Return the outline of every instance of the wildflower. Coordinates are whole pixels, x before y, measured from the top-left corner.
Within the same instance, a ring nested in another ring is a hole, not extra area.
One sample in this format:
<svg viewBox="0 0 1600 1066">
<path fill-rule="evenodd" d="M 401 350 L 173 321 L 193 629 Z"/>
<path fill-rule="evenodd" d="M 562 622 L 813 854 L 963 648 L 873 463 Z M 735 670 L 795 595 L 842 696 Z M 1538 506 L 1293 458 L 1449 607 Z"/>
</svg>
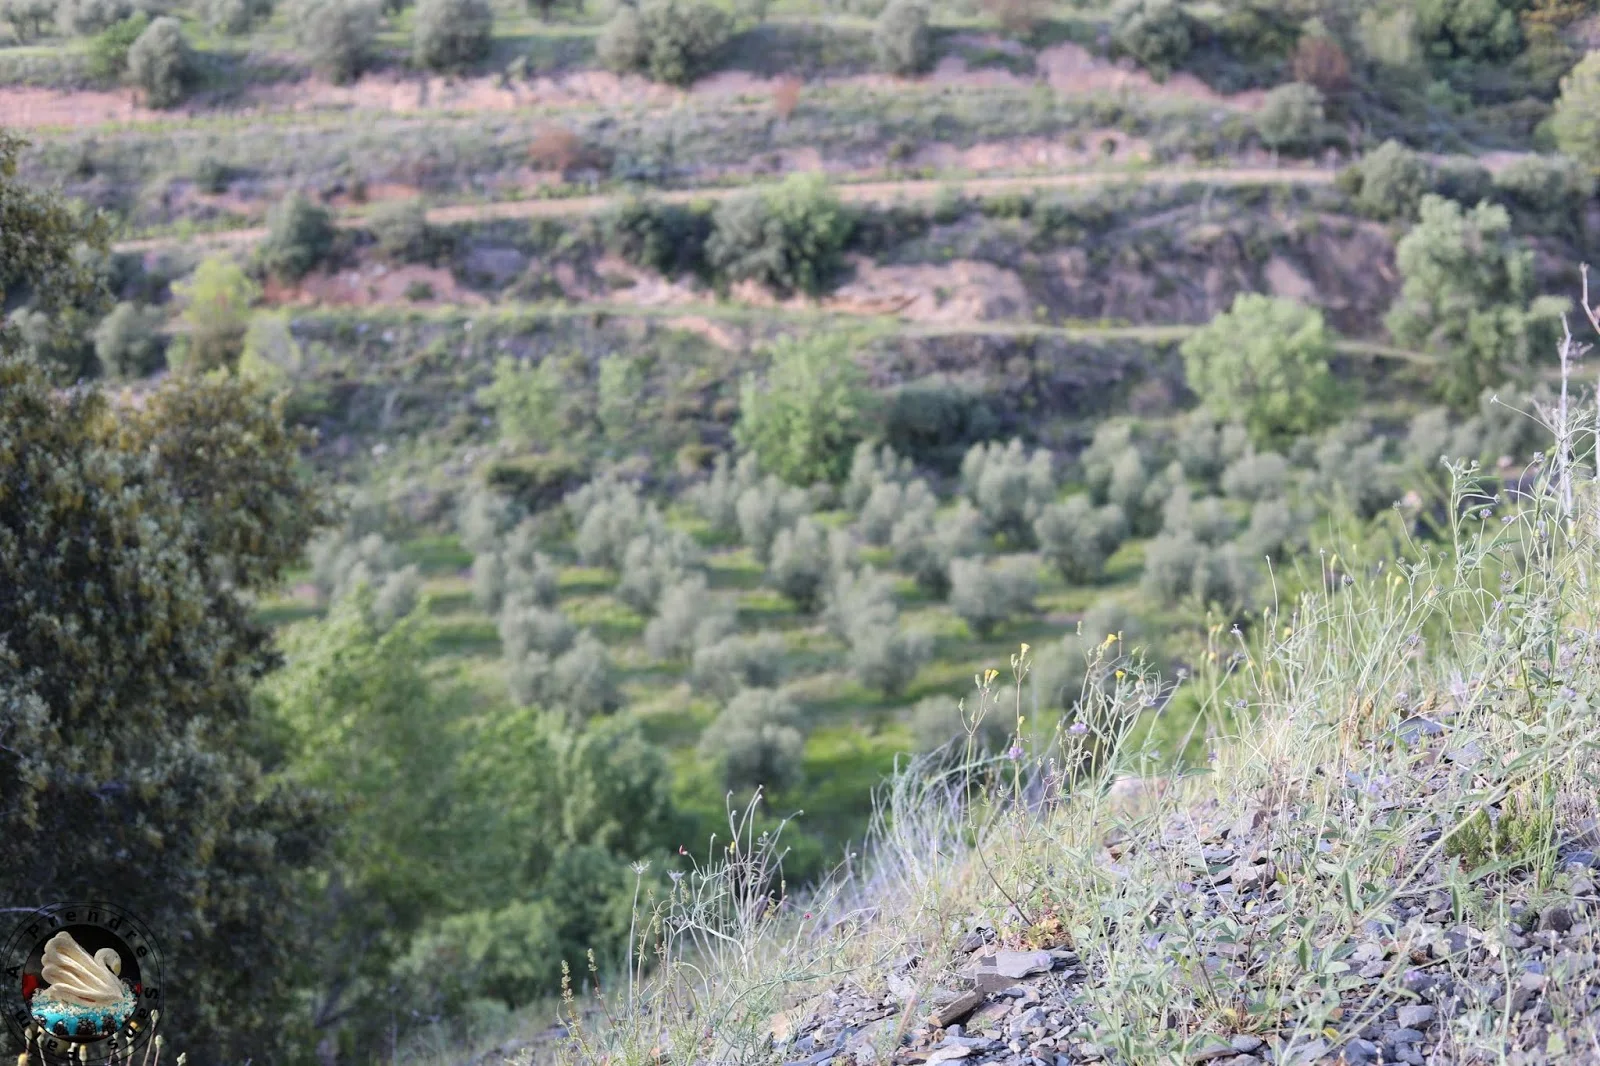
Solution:
<svg viewBox="0 0 1600 1066">
<path fill-rule="evenodd" d="M 1077 721 L 1070 726 L 1068 732 L 1074 735 L 1083 735 L 1088 731 L 1088 727 L 1086 723 L 1082 721 Z"/>
<path fill-rule="evenodd" d="M 1008 758 L 1014 761 L 1020 759 L 1023 753 L 1021 747 L 1015 744 L 1008 750 L 1007 754 Z"/>
</svg>

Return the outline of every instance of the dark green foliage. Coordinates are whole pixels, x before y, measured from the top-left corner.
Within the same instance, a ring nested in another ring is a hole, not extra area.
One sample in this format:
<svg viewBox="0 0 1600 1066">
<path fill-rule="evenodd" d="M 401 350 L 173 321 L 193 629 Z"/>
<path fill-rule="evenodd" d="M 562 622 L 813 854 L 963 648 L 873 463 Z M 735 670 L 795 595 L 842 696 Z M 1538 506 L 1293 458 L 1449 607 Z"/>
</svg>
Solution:
<svg viewBox="0 0 1600 1066">
<path fill-rule="evenodd" d="M 786 485 L 774 475 L 768 476 L 740 492 L 735 505 L 735 512 L 740 538 L 758 560 L 765 562 L 769 559 L 772 546 L 779 532 L 791 526 L 812 509 L 804 489 Z"/>
<path fill-rule="evenodd" d="M 268 213 L 267 226 L 268 232 L 259 253 L 262 266 L 270 273 L 284 280 L 298 281 L 328 259 L 333 249 L 335 234 L 331 215 L 326 208 L 312 202 L 301 193 L 295 191 L 279 203 Z"/>
<path fill-rule="evenodd" d="M 95 34 L 128 18 L 134 14 L 134 5 L 131 0 L 56 0 L 56 18 L 59 29 L 66 34 L 84 36 Z"/>
<path fill-rule="evenodd" d="M 1192 36 L 1189 18 L 1177 0 L 1119 0 L 1112 17 L 1112 38 L 1117 51 L 1130 57 L 1157 76 L 1163 76 L 1180 66 L 1187 57 L 1192 46 Z"/>
<path fill-rule="evenodd" d="M 39 310 L 25 309 L 12 314 L 12 324 L 23 353 L 34 363 L 44 368 L 55 381 L 66 384 L 94 378 L 98 371 L 94 346 L 86 335 L 87 319 L 77 311 L 71 311 L 54 318 Z"/>
<path fill-rule="evenodd" d="M 783 659 L 785 648 L 782 638 L 775 633 L 765 632 L 754 636 L 733 636 L 695 650 L 692 661 L 691 684 L 695 691 L 726 701 L 743 688 L 774 688 L 783 680 Z"/>
<path fill-rule="evenodd" d="M 1561 92 L 1549 121 L 1550 132 L 1561 151 L 1593 170 L 1600 170 L 1600 51 L 1591 51 L 1561 79 Z"/>
<path fill-rule="evenodd" d="M 999 423 L 982 395 L 957 383 L 938 378 L 925 378 L 894 388 L 886 397 L 881 414 L 881 431 L 884 442 L 900 454 L 946 471 L 954 471 L 970 444 L 994 438 L 999 432 Z"/>
<path fill-rule="evenodd" d="M 55 19 L 57 0 L 0 0 L 0 18 L 8 22 L 18 41 L 25 44 L 44 34 Z"/>
<path fill-rule="evenodd" d="M 368 225 L 376 239 L 379 252 L 393 262 L 410 263 L 425 261 L 431 258 L 434 252 L 435 236 L 427 221 L 425 210 L 420 200 L 408 200 L 382 204 L 368 218 Z"/>
<path fill-rule="evenodd" d="M 1521 50 L 1523 41 L 1518 15 L 1526 6 L 1523 0 L 1415 0 L 1416 34 L 1430 55 L 1441 59 L 1459 57 L 1480 61 L 1509 59 Z"/>
<path fill-rule="evenodd" d="M 53 397 L 36 367 L 0 353 L 0 588 L 0 721 L 5 740 L 0 777 L 0 818 L 9 844 L 0 889 L 17 906 L 87 893 L 118 899 L 160 931 L 173 997 L 185 1006 L 162 1026 L 179 1046 L 206 1048 L 220 1060 L 279 1054 L 298 1035 L 290 1022 L 297 961 L 308 947 L 300 918 L 299 873 L 317 853 L 322 830 L 311 797 L 274 775 L 272 753 L 249 706 L 249 688 L 273 659 L 248 597 L 277 583 L 324 510 L 294 472 L 300 440 L 282 429 L 281 412 L 248 383 L 168 381 L 140 409 L 114 414 L 96 392 Z"/>
<path fill-rule="evenodd" d="M 645 627 L 644 643 L 651 655 L 659 660 L 687 659 L 700 649 L 716 644 L 731 634 L 735 627 L 735 613 L 731 604 L 709 591 L 703 575 L 693 574 L 662 593 L 656 615 Z"/>
<path fill-rule="evenodd" d="M 1323 94 L 1316 87 L 1298 82 L 1292 82 L 1274 88 L 1268 92 L 1255 118 L 1258 133 L 1264 142 L 1275 151 L 1308 152 L 1317 146 L 1325 119 Z"/>
<path fill-rule="evenodd" d="M 900 76 L 908 76 L 924 72 L 932 63 L 932 39 L 928 23 L 928 10 L 920 0 L 891 0 L 878 18 L 873 35 L 873 44 L 879 68 L 888 73 Z"/>
<path fill-rule="evenodd" d="M 289 16 L 297 45 L 318 73 L 336 83 L 348 82 L 357 76 L 370 62 L 379 22 L 379 8 L 375 0 L 298 0 Z"/>
<path fill-rule="evenodd" d="M 142 12 L 138 13 L 101 31 L 90 42 L 88 52 L 90 74 L 103 81 L 117 82 L 129 71 L 129 50 L 150 24 L 149 16 Z"/>
<path fill-rule="evenodd" d="M 256 22 L 271 17 L 274 0 L 206 0 L 202 5 L 202 13 L 208 25 L 217 32 L 234 35 L 246 33 Z"/>
<path fill-rule="evenodd" d="M 705 731 L 700 746 L 701 755 L 718 768 L 724 786 L 730 790 L 741 791 L 759 787 L 781 789 L 796 782 L 802 774 L 801 758 L 804 740 L 798 710 L 788 697 L 775 690 L 751 688 L 741 691 L 730 700 L 726 708 Z"/>
<path fill-rule="evenodd" d="M 95 353 L 103 373 L 120 378 L 140 378 L 149 375 L 161 366 L 164 358 L 165 340 L 159 329 L 164 317 L 159 310 L 121 301 L 96 328 L 93 335 Z"/>
<path fill-rule="evenodd" d="M 595 47 L 602 64 L 619 73 L 644 73 L 653 80 L 679 86 L 687 85 L 709 71 L 729 38 L 732 27 L 726 12 L 714 5 L 696 0 L 644 0 L 636 5 L 622 4 L 604 29 Z"/>
<path fill-rule="evenodd" d="M 413 61 L 420 67 L 436 70 L 461 70 L 486 57 L 491 45 L 493 26 L 493 9 L 487 0 L 419 0 L 413 22 Z"/>
<path fill-rule="evenodd" d="M 1398 342 L 1437 354 L 1443 362 L 1435 379 L 1440 397 L 1457 408 L 1470 408 L 1484 388 L 1500 383 L 1508 369 L 1527 362 L 1540 308 L 1533 304 L 1532 252 L 1521 248 L 1511 236 L 1509 214 L 1500 205 L 1481 205 L 1470 210 L 1433 195 L 1422 200 L 1420 221 L 1397 245 L 1397 261 L 1404 285 L 1385 321 Z"/>
<path fill-rule="evenodd" d="M 793 601 L 800 610 L 807 613 L 815 612 L 820 605 L 823 593 L 830 577 L 831 563 L 827 533 L 824 528 L 808 517 L 802 517 L 791 527 L 779 531 L 773 541 L 768 577 L 774 586 Z"/>
<path fill-rule="evenodd" d="M 175 344 L 169 354 L 169 361 L 177 369 L 187 372 L 201 372 L 234 365 L 242 352 L 250 317 L 250 307 L 261 293 L 238 265 L 220 255 L 202 261 L 187 283 L 173 285 L 174 291 L 185 303 L 182 317 L 187 329 L 181 344 Z"/>
<path fill-rule="evenodd" d="M 911 511 L 896 522 L 891 531 L 890 544 L 895 567 L 911 574 L 925 594 L 941 598 L 948 593 L 951 560 L 975 554 L 983 548 L 986 538 L 983 517 L 964 499 L 952 513 L 940 518 L 930 506 Z"/>
<path fill-rule="evenodd" d="M 713 214 L 714 230 L 706 245 L 707 262 L 719 276 L 729 282 L 754 281 L 782 294 L 797 292 L 816 295 L 830 283 L 837 270 L 852 227 L 851 216 L 820 173 L 794 174 L 775 186 L 746 191 L 719 202 Z"/>
<path fill-rule="evenodd" d="M 1372 217 L 1387 220 L 1414 217 L 1416 207 L 1429 185 L 1428 165 L 1421 155 L 1394 140 L 1389 140 L 1341 173 L 1340 181 L 1354 197 L 1358 208 Z"/>
<path fill-rule="evenodd" d="M 764 379 L 747 378 L 741 393 L 740 418 L 734 432 L 738 444 L 756 456 L 761 468 L 795 485 L 843 479 L 856 443 L 861 439 L 868 400 L 863 374 L 854 359 L 855 339 L 843 333 L 816 333 L 804 338 L 783 337 L 772 348 L 771 362 Z"/>
<path fill-rule="evenodd" d="M 127 72 L 129 80 L 143 92 L 147 104 L 152 107 L 165 108 L 174 106 L 181 101 L 197 74 L 195 56 L 182 32 L 181 23 L 175 18 L 164 16 L 151 22 L 139 35 L 127 52 Z"/>
<path fill-rule="evenodd" d="M 604 236 L 609 249 L 634 265 L 671 277 L 686 273 L 701 273 L 706 270 L 705 247 L 712 231 L 711 214 L 693 206 L 666 203 L 646 197 L 631 197 L 618 205 L 604 220 Z"/>
<path fill-rule="evenodd" d="M 1595 174 L 1574 160 L 1563 156 L 1524 156 L 1511 163 L 1494 175 L 1493 182 L 1497 197 L 1511 209 L 1513 216 L 1523 229 L 1548 233 L 1582 233 L 1584 208 L 1595 191 Z"/>
</svg>

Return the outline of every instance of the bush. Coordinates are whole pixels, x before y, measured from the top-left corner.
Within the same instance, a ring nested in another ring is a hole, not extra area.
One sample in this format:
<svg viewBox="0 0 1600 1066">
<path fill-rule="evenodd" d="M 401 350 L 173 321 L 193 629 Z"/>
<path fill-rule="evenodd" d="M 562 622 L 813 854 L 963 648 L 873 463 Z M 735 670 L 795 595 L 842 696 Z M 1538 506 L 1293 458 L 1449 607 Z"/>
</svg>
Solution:
<svg viewBox="0 0 1600 1066">
<path fill-rule="evenodd" d="M 148 376 L 162 365 L 166 341 L 159 329 L 164 317 L 159 309 L 142 307 L 129 302 L 120 302 L 97 327 L 94 334 L 95 353 L 103 371 L 119 378 L 130 379 Z"/>
<path fill-rule="evenodd" d="M 1349 88 L 1351 71 L 1348 57 L 1336 39 L 1326 32 L 1303 32 L 1297 43 L 1292 69 L 1296 81 L 1313 85 L 1327 95 L 1341 94 Z"/>
<path fill-rule="evenodd" d="M 393 262 L 408 263 L 424 261 L 432 257 L 434 237 L 426 218 L 426 211 L 420 200 L 406 200 L 382 204 L 373 211 L 368 220 L 368 226 L 375 237 L 379 253 Z"/>
<path fill-rule="evenodd" d="M 297 46 L 316 71 L 335 83 L 341 84 L 356 78 L 370 62 L 379 25 L 380 9 L 375 0 L 300 0 L 290 12 L 290 23 Z"/>
<path fill-rule="evenodd" d="M 1043 449 L 1036 449 L 1028 456 L 1019 438 L 1006 445 L 994 442 L 972 446 L 964 459 L 960 470 L 963 490 L 993 532 L 1006 537 L 1014 545 L 1025 548 L 1035 545 L 1033 523 L 1055 496 L 1056 486 L 1051 455 Z"/>
<path fill-rule="evenodd" d="M 1282 150 L 1306 152 L 1316 147 L 1325 119 L 1323 93 L 1314 86 L 1298 82 L 1292 82 L 1275 87 L 1267 93 L 1255 118 L 1257 130 L 1263 142 L 1275 152 Z"/>
<path fill-rule="evenodd" d="M 1310 522 L 1309 516 L 1297 513 L 1286 500 L 1280 498 L 1260 500 L 1253 505 L 1248 525 L 1240 539 L 1241 549 L 1256 559 L 1267 557 L 1280 562 L 1285 555 L 1305 550 Z"/>
<path fill-rule="evenodd" d="M 587 428 L 591 415 L 587 394 L 569 372 L 569 364 L 552 353 L 546 353 L 540 361 L 530 366 L 508 355 L 499 357 L 495 363 L 493 381 L 477 393 L 478 401 L 494 409 L 502 438 L 519 445 L 556 448 Z"/>
<path fill-rule="evenodd" d="M 885 443 L 899 454 L 948 472 L 955 471 L 966 450 L 974 442 L 990 440 L 1000 432 L 999 422 L 981 394 L 959 384 L 934 377 L 911 382 L 890 391 L 880 415 L 881 434 Z"/>
<path fill-rule="evenodd" d="M 847 665 L 859 683 L 890 698 L 898 697 L 932 655 L 933 641 L 929 634 L 903 630 L 896 620 L 886 624 L 858 623 L 850 626 Z"/>
<path fill-rule="evenodd" d="M 1529 229 L 1546 233 L 1582 232 L 1584 207 L 1595 192 L 1594 173 L 1571 158 L 1560 156 L 1524 156 L 1514 161 L 1493 176 L 1494 189 L 1513 211 L 1523 218 Z"/>
<path fill-rule="evenodd" d="M 91 74 L 99 80 L 114 82 L 120 80 L 128 71 L 128 57 L 133 45 L 149 25 L 150 19 L 145 13 L 139 12 L 131 17 L 106 28 L 91 40 L 88 53 L 88 67 Z"/>
<path fill-rule="evenodd" d="M 159 108 L 172 107 L 181 101 L 196 72 L 195 58 L 177 19 L 165 16 L 150 22 L 127 52 L 128 75 L 132 83 L 143 92 L 148 106 Z"/>
<path fill-rule="evenodd" d="M 1419 202 L 1429 186 L 1428 164 L 1423 156 L 1391 138 L 1340 176 L 1352 193 L 1357 207 L 1365 214 L 1381 220 L 1414 219 Z"/>
<path fill-rule="evenodd" d="M 918 0 L 892 0 L 878 17 L 873 34 L 873 44 L 879 68 L 887 73 L 899 76 L 908 76 L 923 72 L 931 65 L 933 48 L 926 6 Z"/>
<path fill-rule="evenodd" d="M 680 583 L 700 561 L 700 552 L 691 539 L 681 532 L 657 528 L 634 537 L 625 550 L 620 569 L 621 575 L 616 591 L 617 597 L 643 615 L 654 610 L 665 590 Z"/>
<path fill-rule="evenodd" d="M 1398 342 L 1437 355 L 1441 364 L 1434 381 L 1441 399 L 1460 410 L 1470 410 L 1484 388 L 1499 384 L 1509 366 L 1524 365 L 1530 354 L 1540 307 L 1529 303 L 1534 293 L 1533 256 L 1511 237 L 1509 215 L 1503 206 L 1482 204 L 1467 211 L 1453 201 L 1430 195 L 1423 198 L 1420 221 L 1399 242 L 1395 253 L 1403 286 L 1384 322 Z"/>
<path fill-rule="evenodd" d="M 729 604 L 709 591 L 703 575 L 694 574 L 665 591 L 660 599 L 657 616 L 648 623 L 644 632 L 644 642 L 649 653 L 657 660 L 687 659 L 698 649 L 715 644 L 727 637 L 735 628 L 735 613 Z"/>
<path fill-rule="evenodd" d="M 273 0 L 205 0 L 201 8 L 203 16 L 208 26 L 216 32 L 233 35 L 245 33 L 257 21 L 272 16 Z"/>
<path fill-rule="evenodd" d="M 589 718 L 618 710 L 622 703 L 615 679 L 615 666 L 603 644 L 585 629 L 573 639 L 567 649 L 552 658 L 552 653 L 537 650 L 511 660 L 507 673 L 510 692 L 514 701 L 523 706 L 534 705 L 561 712 L 571 726 L 580 726 Z"/>
<path fill-rule="evenodd" d="M 1230 464 L 1221 478 L 1221 487 L 1226 496 L 1251 502 L 1283 496 L 1288 487 L 1290 472 L 1288 461 L 1282 456 L 1272 451 L 1245 455 Z"/>
<path fill-rule="evenodd" d="M 185 304 L 181 317 L 187 329 L 177 369 L 200 372 L 234 365 L 242 350 L 250 319 L 250 307 L 259 296 L 259 290 L 236 263 L 221 256 L 212 256 L 202 261 L 187 283 L 174 283 L 173 290 Z"/>
<path fill-rule="evenodd" d="M 693 655 L 690 682 L 695 691 L 726 701 L 745 688 L 774 688 L 782 681 L 785 646 L 782 638 L 776 633 L 764 632 L 753 636 L 732 636 L 696 650 Z"/>
<path fill-rule="evenodd" d="M 970 731 L 974 755 L 995 754 L 1006 749 L 1013 735 L 1014 720 L 990 707 L 978 718 L 979 701 L 973 698 L 964 709 L 961 702 L 951 695 L 929 696 L 919 701 L 912 711 L 911 730 L 916 750 L 929 754 L 951 744 L 958 754 L 965 755 Z"/>
<path fill-rule="evenodd" d="M 493 9 L 487 0 L 420 0 L 414 16 L 413 29 L 413 59 L 417 66 L 435 70 L 460 70 L 488 56 L 491 44 L 493 28 Z"/>
<path fill-rule="evenodd" d="M 1112 13 L 1112 39 L 1117 52 L 1132 58 L 1144 68 L 1159 77 L 1163 77 L 1182 64 L 1193 46 L 1188 17 L 1176 0 L 1119 0 Z"/>
<path fill-rule="evenodd" d="M 1417 38 L 1433 57 L 1443 59 L 1458 57 L 1480 61 L 1509 60 L 1522 50 L 1523 43 L 1518 14 L 1526 5 L 1520 0 L 1424 0 L 1415 5 L 1415 30 Z"/>
<path fill-rule="evenodd" d="M 979 637 L 987 638 L 996 626 L 1019 614 L 1031 612 L 1037 587 L 1034 564 L 1025 558 L 987 566 L 982 560 L 958 558 L 950 563 L 950 607 Z"/>
<path fill-rule="evenodd" d="M 260 248 L 260 260 L 266 271 L 281 279 L 297 282 L 328 259 L 332 251 L 336 232 L 328 209 L 312 202 L 299 192 L 294 192 L 282 200 L 268 213 L 267 224 L 268 233 Z"/>
<path fill-rule="evenodd" d="M 1221 416 L 1240 416 L 1257 442 L 1268 443 L 1308 432 L 1326 420 L 1335 408 L 1339 393 L 1328 363 L 1333 350 L 1321 313 L 1287 300 L 1251 293 L 1240 293 L 1229 311 L 1220 314 L 1181 345 L 1188 383 L 1206 406 Z"/>
<path fill-rule="evenodd" d="M 568 507 L 577 528 L 576 542 L 579 558 L 587 565 L 620 570 L 629 548 L 641 534 L 651 534 L 663 540 L 667 540 L 667 530 L 656 506 L 643 500 L 631 485 L 608 480 L 590 483 L 593 495 L 585 498 L 583 489 L 569 497 Z"/>
<path fill-rule="evenodd" d="M 1043 554 L 1070 584 L 1086 584 L 1103 578 L 1106 560 L 1120 547 L 1128 532 L 1126 518 L 1121 508 L 1113 503 L 1096 508 L 1086 495 L 1076 495 L 1064 502 L 1047 507 L 1035 521 L 1036 538 Z"/>
<path fill-rule="evenodd" d="M 1329 506 L 1341 505 L 1350 509 L 1360 518 L 1367 519 L 1392 506 L 1400 494 L 1397 469 L 1384 461 L 1385 439 L 1375 435 L 1370 425 L 1362 421 L 1353 421 L 1331 429 L 1316 446 L 1313 457 L 1315 471 L 1314 488 Z"/>
<path fill-rule="evenodd" d="M 485 474 L 485 480 L 493 488 L 506 494 L 528 511 L 537 511 L 554 506 L 584 481 L 589 469 L 587 462 L 581 457 L 561 451 L 527 455 L 492 461 Z"/>
<path fill-rule="evenodd" d="M 1560 93 L 1548 122 L 1548 128 L 1561 152 L 1594 170 L 1600 170 L 1600 51 L 1590 51 L 1560 81 Z"/>
<path fill-rule="evenodd" d="M 981 550 L 986 540 L 982 516 L 964 499 L 952 513 L 940 519 L 932 507 L 907 513 L 893 527 L 889 539 L 895 567 L 909 573 L 926 594 L 941 598 L 948 594 L 951 560 L 974 554 Z"/>
<path fill-rule="evenodd" d="M 1177 460 L 1184 476 L 1214 485 L 1223 475 L 1227 466 L 1250 453 L 1249 431 L 1235 422 L 1219 423 L 1211 412 L 1199 407 L 1187 415 L 1181 425 L 1176 442 Z"/>
<path fill-rule="evenodd" d="M 801 517 L 794 526 L 778 532 L 773 542 L 767 577 L 770 582 L 803 612 L 814 613 L 818 608 L 830 576 L 831 559 L 826 531 L 809 517 Z"/>
<path fill-rule="evenodd" d="M 134 14 L 134 5 L 131 0 L 57 0 L 55 6 L 58 26 L 63 34 L 85 36 L 98 33 L 127 19 Z"/>
<path fill-rule="evenodd" d="M 863 374 L 852 357 L 853 338 L 845 334 L 819 333 L 804 337 L 784 337 L 775 344 L 764 381 L 746 378 L 741 394 L 740 417 L 733 434 L 739 445 L 754 454 L 762 468 L 795 485 L 843 478 L 853 448 L 862 435 L 864 409 L 868 400 Z"/>
<path fill-rule="evenodd" d="M 657 81 L 680 86 L 687 85 L 709 70 L 729 38 L 732 28 L 726 13 L 714 5 L 696 0 L 644 0 L 636 6 L 621 5 L 597 40 L 597 53 L 603 65 L 619 73 L 642 73 Z"/>
<path fill-rule="evenodd" d="M 857 626 L 875 627 L 893 626 L 899 613 L 895 599 L 893 578 L 869 567 L 859 571 L 841 568 L 828 591 L 827 607 L 823 619 L 830 633 L 848 643 Z"/>
<path fill-rule="evenodd" d="M 724 710 L 704 733 L 699 748 L 701 756 L 717 767 L 724 787 L 734 790 L 758 788 L 781 789 L 797 782 L 801 776 L 804 741 L 799 713 L 790 699 L 779 692 L 768 689 L 746 689 L 734 696 Z"/>
<path fill-rule="evenodd" d="M 1198 500 L 1193 499 L 1187 487 L 1183 486 L 1173 494 L 1164 510 L 1163 533 L 1184 534 L 1204 545 L 1213 546 L 1226 542 L 1235 533 L 1238 523 L 1224 501 L 1216 497 L 1203 497 Z"/>
<path fill-rule="evenodd" d="M 630 196 L 615 207 L 603 220 L 604 238 L 609 249 L 631 264 L 672 277 L 687 273 L 701 273 L 706 269 L 705 248 L 712 231 L 711 215 L 708 211 L 691 206 L 666 203 L 646 197 Z"/>
<path fill-rule="evenodd" d="M 45 33 L 49 25 L 55 20 L 57 0 L 0 0 L 0 18 L 8 22 L 19 43 L 26 44 Z"/>
<path fill-rule="evenodd" d="M 872 492 L 861 512 L 857 527 L 863 539 L 870 545 L 883 546 L 890 543 L 895 525 L 907 514 L 936 508 L 937 500 L 925 481 L 919 479 L 906 485 L 889 482 L 880 483 Z"/>
<path fill-rule="evenodd" d="M 864 440 L 856 447 L 841 496 L 841 504 L 849 510 L 859 512 L 868 502 L 873 493 L 884 484 L 902 485 L 910 481 L 913 475 L 913 467 L 909 460 L 900 458 L 891 447 L 885 445 L 878 447 Z"/>
<path fill-rule="evenodd" d="M 1159 535 L 1147 547 L 1143 588 L 1147 594 L 1168 605 L 1175 605 L 1187 599 L 1232 610 L 1247 603 L 1253 584 L 1253 579 L 1238 548 L 1231 544 L 1209 547 L 1202 544 L 1186 531 Z"/>
<path fill-rule="evenodd" d="M 720 201 L 712 215 L 713 231 L 706 244 L 707 261 L 713 271 L 727 282 L 754 281 L 781 295 L 799 292 L 815 295 L 823 290 L 837 272 L 852 229 L 852 219 L 821 173 L 795 173 L 776 186 L 748 190 Z"/>
<path fill-rule="evenodd" d="M 811 510 L 808 494 L 804 490 L 785 485 L 774 476 L 768 475 L 764 480 L 741 493 L 735 505 L 741 540 L 763 564 L 768 561 L 773 543 L 780 531 L 792 525 Z"/>
<path fill-rule="evenodd" d="M 506 602 L 498 620 L 498 628 L 504 657 L 509 663 L 518 664 L 531 654 L 536 653 L 551 657 L 559 656 L 572 647 L 577 635 L 576 627 L 559 611 L 527 603 Z"/>
<path fill-rule="evenodd" d="M 517 525 L 518 512 L 509 499 L 498 493 L 482 487 L 477 487 L 470 491 L 461 503 L 456 518 L 457 529 L 462 545 L 475 555 L 483 555 L 498 550 L 502 539 Z"/>
<path fill-rule="evenodd" d="M 707 522 L 715 534 L 724 537 L 737 535 L 740 531 L 738 503 L 741 496 L 746 490 L 759 486 L 761 480 L 754 456 L 742 456 L 735 465 L 725 452 L 716 456 L 711 474 L 705 482 L 690 487 L 686 493 L 687 500 Z"/>
</svg>

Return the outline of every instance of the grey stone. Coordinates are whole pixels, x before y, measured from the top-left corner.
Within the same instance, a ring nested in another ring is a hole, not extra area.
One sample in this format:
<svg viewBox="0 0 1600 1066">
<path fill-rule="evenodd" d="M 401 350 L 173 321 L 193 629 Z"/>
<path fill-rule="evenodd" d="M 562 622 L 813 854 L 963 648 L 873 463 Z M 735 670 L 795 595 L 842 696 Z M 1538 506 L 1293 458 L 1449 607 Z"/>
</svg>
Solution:
<svg viewBox="0 0 1600 1066">
<path fill-rule="evenodd" d="M 1233 1036 L 1229 1045 L 1240 1054 L 1250 1054 L 1260 1049 L 1264 1042 L 1261 1038 L 1247 1034 Z"/>
<path fill-rule="evenodd" d="M 1400 1007 L 1397 1012 L 1397 1022 L 1402 1028 L 1417 1029 L 1425 1029 L 1434 1019 L 1436 1015 L 1436 1009 L 1429 1005 L 1406 1005 Z"/>
<path fill-rule="evenodd" d="M 1021 952 L 1003 951 L 995 954 L 991 967 L 985 966 L 1001 976 L 1016 979 L 1026 977 L 1036 973 L 1046 972 L 1053 968 L 1054 960 L 1048 951 Z"/>
<path fill-rule="evenodd" d="M 1394 1045 L 1402 1045 L 1417 1044 L 1423 1042 L 1425 1038 L 1425 1034 L 1415 1028 L 1399 1028 L 1388 1033 L 1386 1038 L 1388 1042 Z"/>
<path fill-rule="evenodd" d="M 1377 1044 L 1363 1038 L 1354 1038 L 1347 1042 L 1341 1050 L 1339 1056 L 1342 1061 L 1352 1065 L 1374 1062 L 1379 1058 L 1381 1051 Z"/>
<path fill-rule="evenodd" d="M 1574 924 L 1573 916 L 1568 908 L 1558 905 L 1552 905 L 1540 913 L 1538 927 L 1540 931 L 1568 932 Z"/>
</svg>

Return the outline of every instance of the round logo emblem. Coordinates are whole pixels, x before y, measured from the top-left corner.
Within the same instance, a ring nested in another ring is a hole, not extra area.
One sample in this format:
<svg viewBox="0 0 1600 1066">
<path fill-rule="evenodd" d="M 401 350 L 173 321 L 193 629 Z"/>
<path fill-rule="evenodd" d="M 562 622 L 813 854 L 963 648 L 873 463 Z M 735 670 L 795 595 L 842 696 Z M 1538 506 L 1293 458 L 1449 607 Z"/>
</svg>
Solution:
<svg viewBox="0 0 1600 1066">
<path fill-rule="evenodd" d="M 0 976 L 4 983 L 6 1022 L 16 1037 L 47 1061 L 66 1055 L 83 1062 L 107 1062 L 141 1046 L 154 1032 L 152 1013 L 161 1006 L 162 973 L 157 944 L 144 923 L 121 907 L 103 902 L 49 904 L 24 918 L 13 930 L 0 953 Z"/>
</svg>

